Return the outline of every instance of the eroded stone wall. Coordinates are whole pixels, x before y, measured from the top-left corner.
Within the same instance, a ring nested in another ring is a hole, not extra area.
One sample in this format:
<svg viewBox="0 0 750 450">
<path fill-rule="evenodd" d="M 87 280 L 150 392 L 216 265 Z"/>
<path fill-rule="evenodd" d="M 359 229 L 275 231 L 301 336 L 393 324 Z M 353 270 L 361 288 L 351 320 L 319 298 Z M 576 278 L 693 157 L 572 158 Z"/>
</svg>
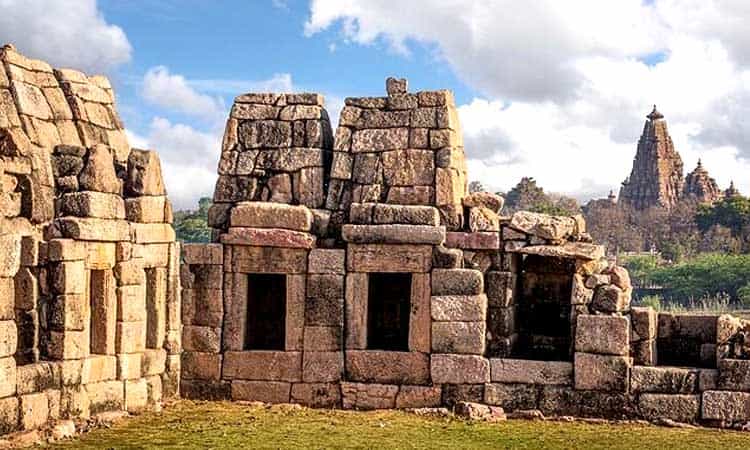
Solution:
<svg viewBox="0 0 750 450">
<path fill-rule="evenodd" d="M 179 250 L 171 224 L 172 216 L 156 152 L 130 149 L 113 103 L 114 95 L 106 78 L 64 69 L 53 69 L 44 62 L 26 58 L 7 45 L 0 54 L 0 433 L 39 428 L 59 419 L 84 419 L 103 411 L 141 411 L 178 392 L 181 348 Z"/>
</svg>

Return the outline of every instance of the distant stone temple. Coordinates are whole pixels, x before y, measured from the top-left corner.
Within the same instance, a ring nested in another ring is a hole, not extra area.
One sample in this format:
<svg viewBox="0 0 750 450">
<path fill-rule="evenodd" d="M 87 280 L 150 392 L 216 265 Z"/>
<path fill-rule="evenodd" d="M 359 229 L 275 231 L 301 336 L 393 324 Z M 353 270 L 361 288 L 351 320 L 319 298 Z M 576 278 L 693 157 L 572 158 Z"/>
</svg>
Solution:
<svg viewBox="0 0 750 450">
<path fill-rule="evenodd" d="M 502 197 L 486 192 L 469 193 L 461 130 L 452 94 L 448 91 L 408 92 L 406 80 L 388 78 L 385 97 L 347 98 L 335 134 L 319 93 L 251 93 L 237 96 L 228 117 L 209 220 L 213 243 L 179 245 L 171 225 L 172 217 L 157 153 L 128 147 L 107 79 L 69 70 L 55 70 L 6 46 L 0 55 L 0 434 L 46 427 L 62 420 L 82 420 L 110 411 L 141 412 L 171 398 L 255 401 L 353 409 L 451 407 L 461 402 L 481 402 L 508 410 L 537 410 L 546 415 L 668 420 L 724 426 L 750 421 L 750 322 L 727 315 L 681 315 L 630 306 L 632 286 L 627 271 L 606 261 L 603 247 L 592 242 L 582 217 L 559 217 L 522 211 L 504 217 Z M 644 137 L 643 161 L 666 131 L 654 113 Z"/>
<path fill-rule="evenodd" d="M 670 209 L 682 198 L 691 198 L 701 203 L 712 203 L 730 195 L 722 192 L 699 160 L 696 168 L 683 179 L 683 165 L 681 157 L 675 149 L 663 115 L 655 107 L 647 116 L 642 135 L 639 140 L 636 154 L 630 176 L 622 184 L 619 197 L 619 204 L 629 206 L 637 210 L 659 207 Z M 730 189 L 735 193 L 733 183 Z"/>
</svg>

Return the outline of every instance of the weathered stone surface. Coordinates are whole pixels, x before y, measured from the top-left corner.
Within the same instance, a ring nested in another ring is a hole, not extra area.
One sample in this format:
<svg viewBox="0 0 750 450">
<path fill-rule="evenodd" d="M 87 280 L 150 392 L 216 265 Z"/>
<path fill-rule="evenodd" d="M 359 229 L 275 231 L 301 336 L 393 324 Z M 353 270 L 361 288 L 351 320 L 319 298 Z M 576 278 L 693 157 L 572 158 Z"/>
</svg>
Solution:
<svg viewBox="0 0 750 450">
<path fill-rule="evenodd" d="M 232 400 L 253 401 L 257 401 L 267 403 L 289 403 L 291 391 L 291 384 L 286 382 L 268 381 L 246 381 L 236 380 L 231 383 L 231 394 Z"/>
<path fill-rule="evenodd" d="M 440 353 L 471 354 L 483 355 L 485 350 L 485 322 L 433 322 L 431 334 L 432 338 L 432 351 Z"/>
<path fill-rule="evenodd" d="M 440 226 L 440 217 L 437 209 L 429 206 L 409 205 L 394 205 L 378 203 L 374 205 L 372 212 L 372 224 L 402 224 L 413 225 Z"/>
<path fill-rule="evenodd" d="M 253 351 L 251 352 L 224 352 L 223 378 L 232 380 L 237 379 L 252 380 L 297 382 L 302 380 L 302 352 Z"/>
<path fill-rule="evenodd" d="M 657 315 L 653 308 L 649 307 L 632 307 L 630 312 L 631 324 L 631 341 L 652 340 L 657 338 Z"/>
<path fill-rule="evenodd" d="M 57 225 L 65 237 L 75 239 L 87 241 L 105 241 L 109 242 L 130 240 L 130 227 L 127 221 L 121 220 L 115 220 L 92 218 L 82 218 L 67 217 L 55 220 L 55 225 Z"/>
<path fill-rule="evenodd" d="M 357 244 L 426 244 L 439 245 L 443 243 L 445 239 L 445 228 L 437 226 L 411 225 L 394 224 L 388 225 L 351 225 L 347 224 L 342 227 L 342 238 L 347 242 Z"/>
<path fill-rule="evenodd" d="M 126 380 L 124 383 L 124 409 L 130 413 L 138 413 L 144 411 L 148 404 L 148 385 L 145 379 L 140 379 L 136 380 Z"/>
<path fill-rule="evenodd" d="M 395 270 L 406 272 L 427 272 L 431 269 L 432 257 L 432 245 L 405 245 L 349 244 L 347 252 L 347 270 L 353 272 L 387 272 Z"/>
<path fill-rule="evenodd" d="M 589 260 L 600 260 L 604 255 L 604 248 L 600 245 L 591 244 L 580 242 L 566 242 L 561 245 L 540 245 L 524 246 L 520 248 L 512 250 L 523 254 L 545 256 L 550 257 L 567 258 Z M 506 251 L 509 251 L 507 245 L 510 241 L 506 243 Z"/>
<path fill-rule="evenodd" d="M 485 386 L 485 402 L 491 405 L 499 406 L 508 411 L 525 410 L 530 410 L 537 409 L 541 389 L 537 386 L 529 384 L 504 384 L 490 383 Z"/>
<path fill-rule="evenodd" d="M 345 275 L 345 264 L 346 254 L 345 250 L 333 249 L 312 249 L 309 254 L 308 261 L 308 273 L 313 274 L 330 274 Z"/>
<path fill-rule="evenodd" d="M 120 194 L 122 190 L 120 181 L 115 174 L 114 161 L 113 155 L 109 148 L 103 145 L 95 145 L 89 149 L 83 169 L 78 177 L 79 185 L 83 190 L 117 194 Z"/>
<path fill-rule="evenodd" d="M 484 207 L 492 211 L 497 214 L 499 214 L 503 207 L 504 203 L 504 198 L 496 194 L 485 192 L 475 192 L 463 197 L 462 202 L 465 207 L 472 208 Z"/>
<path fill-rule="evenodd" d="M 473 207 L 469 209 L 469 230 L 472 232 L 500 232 L 500 216 L 496 213 L 489 209 L 484 207 Z"/>
<path fill-rule="evenodd" d="M 124 387 L 122 381 L 106 381 L 102 382 L 89 384 L 84 387 L 88 397 L 90 405 L 90 412 L 94 414 L 105 411 L 120 410 L 124 409 Z"/>
<path fill-rule="evenodd" d="M 47 395 L 43 393 L 28 394 L 20 397 L 20 419 L 21 429 L 26 430 L 32 430 L 41 427 L 46 424 L 49 417 L 49 405 Z"/>
<path fill-rule="evenodd" d="M 381 158 L 383 170 L 383 177 L 386 184 L 390 186 L 400 186 L 429 185 L 433 184 L 435 178 L 434 157 L 433 151 L 427 150 L 407 149 L 409 150 L 402 150 L 386 151 L 381 154 Z"/>
<path fill-rule="evenodd" d="M 576 352 L 593 353 L 607 355 L 628 355 L 629 351 L 630 323 L 627 317 L 621 316 L 603 316 L 595 315 L 581 314 L 577 316 L 575 342 L 575 348 Z"/>
<path fill-rule="evenodd" d="M 221 242 L 225 244 L 244 245 L 250 245 L 260 247 L 294 248 L 299 249 L 310 249 L 314 247 L 317 239 L 314 235 L 305 232 L 293 231 L 285 229 L 262 228 L 230 227 L 227 233 L 221 235 Z"/>
<path fill-rule="evenodd" d="M 358 351 L 348 350 L 346 354 L 346 379 L 359 382 L 391 384 L 424 384 L 429 383 L 430 375 L 430 359 L 427 354 L 412 352 L 400 352 L 371 350 L 365 351 Z"/>
<path fill-rule="evenodd" d="M 642 417 L 648 420 L 659 420 L 668 419 L 683 423 L 689 423 L 694 422 L 699 418 L 701 407 L 700 395 L 677 395 L 655 394 L 641 394 L 638 400 L 638 410 Z"/>
<path fill-rule="evenodd" d="M 0 358 L 14 355 L 17 349 L 18 337 L 18 333 L 15 321 L 9 320 L 4 321 L 0 321 Z"/>
<path fill-rule="evenodd" d="M 391 128 L 387 129 L 367 129 L 355 131 L 352 136 L 352 152 L 356 153 L 363 152 L 380 152 L 389 150 L 406 149 L 408 146 L 408 128 Z"/>
<path fill-rule="evenodd" d="M 310 231 L 313 221 L 313 217 L 311 212 L 307 207 L 301 206 L 295 206 L 278 203 L 250 202 L 241 202 L 233 207 L 230 214 L 230 224 L 234 227 L 265 228 L 278 228 L 299 231 Z"/>
<path fill-rule="evenodd" d="M 291 402 L 297 403 L 314 408 L 326 408 L 341 407 L 341 390 L 338 383 L 296 383 L 292 385 L 291 396 Z"/>
<path fill-rule="evenodd" d="M 481 356 L 473 355 L 433 354 L 431 357 L 431 372 L 433 383 L 463 384 L 487 383 L 490 379 L 490 372 L 489 361 Z"/>
<path fill-rule="evenodd" d="M 218 380 L 221 378 L 222 362 L 222 355 L 218 354 L 191 352 L 183 352 L 181 362 L 182 371 L 181 376 L 185 379 Z"/>
<path fill-rule="evenodd" d="M 607 356 L 576 352 L 574 358 L 574 383 L 575 389 L 582 390 L 595 390 L 604 391 L 625 392 L 628 390 L 629 372 L 631 364 L 630 358 L 623 356 Z"/>
<path fill-rule="evenodd" d="M 487 303 L 487 297 L 481 294 L 479 295 L 467 295 L 433 296 L 431 299 L 431 315 L 433 320 L 438 321 L 463 321 L 467 322 L 476 321 L 483 321 L 486 319 Z"/>
<path fill-rule="evenodd" d="M 341 382 L 342 403 L 343 409 L 360 409 L 364 410 L 373 409 L 389 409 L 395 407 L 395 401 L 399 388 L 395 385 L 372 384 Z"/>
<path fill-rule="evenodd" d="M 157 153 L 153 151 L 132 149 L 128 158 L 128 169 L 126 183 L 127 192 L 132 195 L 137 196 L 143 195 L 152 196 L 162 196 L 166 194 L 162 176 L 160 161 Z"/>
<path fill-rule="evenodd" d="M 60 197 L 60 214 L 82 217 L 91 217 L 107 219 L 125 219 L 125 206 L 121 197 L 117 195 L 92 191 L 82 191 L 84 192 L 68 193 Z"/>
<path fill-rule="evenodd" d="M 606 313 L 614 313 L 626 311 L 630 308 L 630 293 L 622 291 L 621 289 L 613 285 L 604 285 L 596 289 L 592 300 L 591 307 L 594 311 Z"/>
<path fill-rule="evenodd" d="M 514 292 L 516 288 L 517 279 L 515 274 L 511 272 L 489 271 L 484 275 L 488 304 L 491 307 L 507 307 L 515 303 L 514 296 Z"/>
<path fill-rule="evenodd" d="M 8 397 L 0 399 L 0 434 L 4 434 L 19 430 L 19 402 L 18 397 Z"/>
<path fill-rule="evenodd" d="M 221 330 L 217 328 L 185 325 L 182 332 L 182 343 L 184 350 L 189 351 L 215 353 L 219 353 L 221 348 Z"/>
<path fill-rule="evenodd" d="M 157 223 L 166 222 L 165 209 L 167 202 L 166 196 L 143 196 L 141 197 L 129 198 L 125 200 L 125 207 L 127 219 L 132 222 L 147 223 Z"/>
<path fill-rule="evenodd" d="M 7 357 L 5 358 L 0 358 L 0 379 L 6 380 L 2 383 L 0 383 L 0 398 L 16 394 L 17 371 L 15 359 L 12 357 Z"/>
<path fill-rule="evenodd" d="M 61 384 L 61 378 L 57 367 L 52 363 L 43 362 L 18 366 L 16 370 L 17 390 L 17 394 L 26 394 L 36 392 L 40 392 L 48 389 L 59 388 Z"/>
<path fill-rule="evenodd" d="M 480 271 L 469 269 L 435 269 L 432 273 L 432 295 L 436 296 L 455 295 L 477 295 L 483 293 L 483 283 L 482 274 Z"/>
<path fill-rule="evenodd" d="M 568 362 L 556 361 L 539 361 L 512 359 L 490 359 L 491 373 L 491 381 L 503 383 L 516 383 L 546 385 L 572 385 L 573 377 L 573 364 Z"/>
<path fill-rule="evenodd" d="M 730 359 L 720 359 L 718 363 L 719 376 L 717 383 L 719 389 L 726 390 L 750 391 L 750 360 Z"/>
<path fill-rule="evenodd" d="M 472 233 L 458 232 L 446 232 L 446 241 L 445 246 L 451 248 L 456 248 L 470 250 L 496 250 L 500 248 L 500 241 L 499 234 L 494 232 L 476 232 Z"/>
<path fill-rule="evenodd" d="M 303 357 L 302 380 L 307 383 L 320 383 L 337 382 L 341 380 L 344 368 L 344 362 L 343 353 L 338 351 L 326 351 L 322 352 L 312 351 L 305 351 Z"/>
<path fill-rule="evenodd" d="M 261 247 L 235 246 L 232 253 L 231 260 L 231 270 L 244 273 L 280 273 L 284 274 L 305 273 L 307 268 L 307 255 L 308 251 L 304 249 Z"/>
<path fill-rule="evenodd" d="M 634 366 L 631 370 L 631 391 L 635 393 L 690 394 L 696 393 L 698 388 L 699 371 L 696 369 L 692 369 L 672 367 L 656 367 Z"/>
<path fill-rule="evenodd" d="M 21 236 L 14 234 L 2 234 L 0 237 L 0 277 L 6 277 L 11 278 L 17 273 L 20 267 L 21 253 Z"/>
<path fill-rule="evenodd" d="M 436 407 L 440 406 L 441 402 L 442 389 L 438 386 L 423 386 L 401 385 L 396 398 L 395 408 L 419 408 Z"/>
<path fill-rule="evenodd" d="M 343 325 L 344 304 L 344 277 L 339 275 L 325 274 L 310 274 L 307 278 L 307 284 L 305 312 L 305 324 L 309 326 L 339 326 Z"/>
<path fill-rule="evenodd" d="M 546 239 L 555 241 L 562 240 L 573 234 L 576 228 L 575 222 L 571 217 L 554 216 L 526 211 L 519 211 L 514 214 L 511 219 L 510 226 L 514 229 Z"/>
<path fill-rule="evenodd" d="M 457 402 L 454 407 L 454 413 L 459 417 L 470 420 L 477 421 L 497 422 L 506 420 L 506 416 L 502 408 L 494 406 L 490 406 L 479 403 L 467 402 Z"/>
<path fill-rule="evenodd" d="M 750 420 L 750 393 L 730 391 L 705 391 L 702 396 L 701 415 L 703 419 L 714 420 L 720 420 L 734 422 L 744 422 Z"/>
</svg>

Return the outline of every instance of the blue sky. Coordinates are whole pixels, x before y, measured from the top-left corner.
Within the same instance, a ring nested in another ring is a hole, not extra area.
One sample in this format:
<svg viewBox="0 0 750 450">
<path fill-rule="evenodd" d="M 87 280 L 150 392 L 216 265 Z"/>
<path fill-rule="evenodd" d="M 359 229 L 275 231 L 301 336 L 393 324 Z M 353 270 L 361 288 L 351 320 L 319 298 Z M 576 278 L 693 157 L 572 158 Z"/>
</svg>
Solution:
<svg viewBox="0 0 750 450">
<path fill-rule="evenodd" d="M 750 191 L 750 89 L 750 2 L 739 0 L 565 0 L 493 0 L 261 0 L 243 1 L 153 0 L 0 0 L 0 42 L 12 42 L 23 52 L 56 65 L 109 75 L 115 87 L 119 106 L 132 146 L 159 150 L 170 196 L 178 209 L 194 205 L 199 197 L 212 194 L 224 122 L 233 97 L 243 92 L 275 90 L 316 91 L 324 94 L 334 127 L 345 96 L 383 95 L 386 76 L 408 77 L 410 90 L 453 89 L 462 124 L 470 179 L 481 181 L 488 189 L 506 191 L 523 176 L 533 176 L 548 191 L 571 195 L 583 202 L 617 190 L 630 171 L 644 117 L 655 102 L 668 119 L 671 135 L 689 172 L 699 159 L 724 189 L 732 179 L 742 192 Z"/>
</svg>

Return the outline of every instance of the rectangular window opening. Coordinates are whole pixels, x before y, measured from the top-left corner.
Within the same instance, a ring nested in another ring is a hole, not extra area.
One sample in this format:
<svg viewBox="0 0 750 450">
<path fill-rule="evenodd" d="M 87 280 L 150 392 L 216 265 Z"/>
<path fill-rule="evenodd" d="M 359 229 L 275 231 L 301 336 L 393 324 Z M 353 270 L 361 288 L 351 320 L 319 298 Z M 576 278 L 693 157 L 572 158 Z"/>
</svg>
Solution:
<svg viewBox="0 0 750 450">
<path fill-rule="evenodd" d="M 247 311 L 245 331 L 245 350 L 285 350 L 286 322 L 286 275 L 280 274 L 249 274 L 248 278 L 247 301 Z"/>
<path fill-rule="evenodd" d="M 371 273 L 369 277 L 368 290 L 367 341 L 367 348 L 374 350 L 408 351 L 408 345 L 412 275 L 407 273 Z"/>
<path fill-rule="evenodd" d="M 571 337 L 573 329 L 571 321 L 571 300 L 574 267 L 569 267 L 571 263 L 559 258 L 547 258 L 533 255 L 524 258 L 520 275 L 519 286 L 520 295 L 518 301 L 515 327 L 518 334 L 518 341 L 512 352 L 514 357 L 533 360 L 568 361 L 572 360 Z"/>
<path fill-rule="evenodd" d="M 108 283 L 112 282 L 109 278 L 106 270 L 87 270 L 88 278 L 88 300 L 90 307 L 90 354 L 107 354 L 107 300 L 108 290 L 112 288 Z"/>
</svg>

